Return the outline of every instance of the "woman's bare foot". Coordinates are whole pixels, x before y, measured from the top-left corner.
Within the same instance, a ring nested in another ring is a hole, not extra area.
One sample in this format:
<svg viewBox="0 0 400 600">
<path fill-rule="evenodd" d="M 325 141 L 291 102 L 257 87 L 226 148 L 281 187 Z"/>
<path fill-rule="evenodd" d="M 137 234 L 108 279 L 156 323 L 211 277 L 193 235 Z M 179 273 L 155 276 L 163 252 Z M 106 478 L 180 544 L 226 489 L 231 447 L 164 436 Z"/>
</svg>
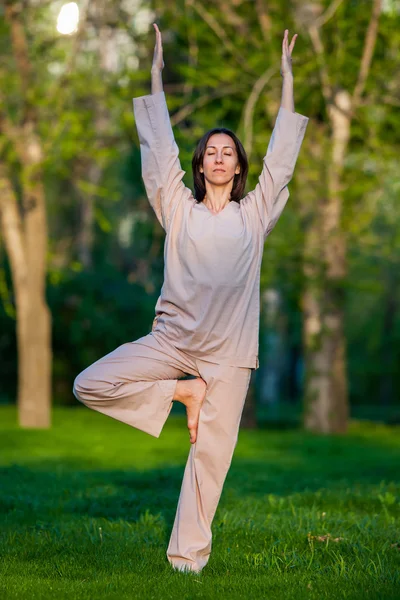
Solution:
<svg viewBox="0 0 400 600">
<path fill-rule="evenodd" d="M 190 443 L 195 443 L 197 438 L 197 432 L 200 410 L 203 401 L 205 396 L 207 384 L 202 378 L 199 377 L 192 380 L 178 380 L 173 400 L 179 401 L 186 406 L 187 418 L 188 419 L 187 424 L 190 435 Z"/>
</svg>

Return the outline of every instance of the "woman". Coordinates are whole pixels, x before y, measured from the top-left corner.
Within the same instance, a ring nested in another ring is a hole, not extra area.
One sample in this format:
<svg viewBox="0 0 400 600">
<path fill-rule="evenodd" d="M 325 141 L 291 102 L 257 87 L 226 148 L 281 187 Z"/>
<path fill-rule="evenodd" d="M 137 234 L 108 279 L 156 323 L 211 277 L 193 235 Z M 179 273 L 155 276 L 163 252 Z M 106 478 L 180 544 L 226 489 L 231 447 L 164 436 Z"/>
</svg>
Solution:
<svg viewBox="0 0 400 600">
<path fill-rule="evenodd" d="M 87 368 L 75 379 L 73 392 L 76 398 L 91 408 L 158 437 L 175 401 L 182 402 L 186 407 L 191 446 L 185 470 L 175 519 L 166 556 L 174 569 L 198 572 L 208 563 L 212 539 L 211 526 L 237 441 L 240 420 L 252 370 L 258 368 L 259 280 L 264 241 L 277 221 L 289 196 L 287 185 L 291 178 L 309 118 L 294 112 L 291 55 L 297 34 L 288 45 L 288 30 L 283 34 L 281 70 L 283 79 L 282 100 L 257 186 L 243 197 L 248 167 L 245 151 L 234 133 L 224 128 L 214 129 L 206 133 L 197 145 L 192 162 L 196 198 L 185 185 L 162 86 L 161 72 L 163 67 L 161 34 L 155 23 L 156 39 L 152 69 L 152 93 L 132 99 L 141 150 L 142 174 L 148 198 L 166 234 L 164 253 L 164 282 L 156 305 L 152 331 L 136 341 L 125 343 Z M 178 381 L 187 374 L 193 375 L 195 379 Z"/>
</svg>

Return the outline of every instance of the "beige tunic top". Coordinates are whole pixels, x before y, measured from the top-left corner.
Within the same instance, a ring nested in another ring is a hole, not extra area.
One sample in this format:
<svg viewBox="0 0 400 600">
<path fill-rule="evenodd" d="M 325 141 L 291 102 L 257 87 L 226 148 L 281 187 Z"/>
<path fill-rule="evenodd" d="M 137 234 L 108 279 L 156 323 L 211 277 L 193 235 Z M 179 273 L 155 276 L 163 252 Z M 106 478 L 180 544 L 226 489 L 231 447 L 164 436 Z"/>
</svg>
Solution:
<svg viewBox="0 0 400 600">
<path fill-rule="evenodd" d="M 153 331 L 165 336 L 179 349 L 192 356 L 216 363 L 257 369 L 259 365 L 260 273 L 264 242 L 277 221 L 289 197 L 287 184 L 291 179 L 309 118 L 280 107 L 257 185 L 238 202 L 232 201 L 218 214 L 214 214 L 202 203 L 197 203 L 192 192 L 182 181 L 185 172 L 181 168 L 164 91 L 132 99 L 141 150 L 142 175 L 148 198 L 166 234 L 164 249 L 164 282 L 156 304 Z"/>
</svg>

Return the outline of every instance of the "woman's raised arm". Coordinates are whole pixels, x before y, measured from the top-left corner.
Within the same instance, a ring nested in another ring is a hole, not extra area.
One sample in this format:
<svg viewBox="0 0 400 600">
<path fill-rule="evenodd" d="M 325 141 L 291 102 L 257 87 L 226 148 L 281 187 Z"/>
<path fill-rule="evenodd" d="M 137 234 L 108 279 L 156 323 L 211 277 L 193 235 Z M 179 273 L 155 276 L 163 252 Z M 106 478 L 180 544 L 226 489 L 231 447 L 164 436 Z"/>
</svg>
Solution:
<svg viewBox="0 0 400 600">
<path fill-rule="evenodd" d="M 254 190 L 249 192 L 241 201 L 244 207 L 257 210 L 262 226 L 265 239 L 275 225 L 284 208 L 289 196 L 288 184 L 292 177 L 309 118 L 294 111 L 293 90 L 293 78 L 291 62 L 291 55 L 297 35 L 295 34 L 289 47 L 288 44 L 288 30 L 285 30 L 282 46 L 282 53 L 281 74 L 283 78 L 281 104 L 267 150 L 266 154 L 263 159 L 263 168 L 256 186 Z"/>
<path fill-rule="evenodd" d="M 142 176 L 148 198 L 161 225 L 167 232 L 174 211 L 178 203 L 185 197 L 192 195 L 191 190 L 185 186 L 182 180 L 185 173 L 181 168 L 179 157 L 179 150 L 175 141 L 165 96 L 162 85 L 162 69 L 164 65 L 162 50 L 161 34 L 154 23 L 156 31 L 156 42 L 151 73 L 151 81 L 152 93 L 147 95 L 133 98 L 133 105 L 136 125 L 140 144 L 142 167 Z"/>
<path fill-rule="evenodd" d="M 251 191 L 241 200 L 241 204 L 251 210 L 256 210 L 260 219 L 265 239 L 275 225 L 284 208 L 289 197 L 288 184 L 292 178 L 300 149 L 308 122 L 308 117 L 288 110 L 281 106 L 279 110 L 275 125 L 271 136 L 266 154 L 263 159 L 263 167 L 255 189 Z"/>
<path fill-rule="evenodd" d="M 162 75 L 162 71 L 164 67 L 162 42 L 161 33 L 157 25 L 153 23 L 156 33 L 156 42 L 154 50 L 153 61 L 151 71 L 151 87 L 152 95 L 163 91 Z"/>
</svg>

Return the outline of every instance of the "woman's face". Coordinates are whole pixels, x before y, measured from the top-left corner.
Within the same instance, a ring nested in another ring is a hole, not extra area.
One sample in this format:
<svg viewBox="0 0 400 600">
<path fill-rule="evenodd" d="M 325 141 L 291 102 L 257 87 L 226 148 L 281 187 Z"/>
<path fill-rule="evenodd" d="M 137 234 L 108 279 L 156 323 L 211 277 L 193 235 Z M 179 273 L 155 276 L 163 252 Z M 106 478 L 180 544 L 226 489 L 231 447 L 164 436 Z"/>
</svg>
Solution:
<svg viewBox="0 0 400 600">
<path fill-rule="evenodd" d="M 207 143 L 203 161 L 203 167 L 200 167 L 200 172 L 204 172 L 205 180 L 215 185 L 224 185 L 234 178 L 234 175 L 240 172 L 240 167 L 234 140 L 227 134 L 221 133 L 211 135 Z"/>
</svg>

